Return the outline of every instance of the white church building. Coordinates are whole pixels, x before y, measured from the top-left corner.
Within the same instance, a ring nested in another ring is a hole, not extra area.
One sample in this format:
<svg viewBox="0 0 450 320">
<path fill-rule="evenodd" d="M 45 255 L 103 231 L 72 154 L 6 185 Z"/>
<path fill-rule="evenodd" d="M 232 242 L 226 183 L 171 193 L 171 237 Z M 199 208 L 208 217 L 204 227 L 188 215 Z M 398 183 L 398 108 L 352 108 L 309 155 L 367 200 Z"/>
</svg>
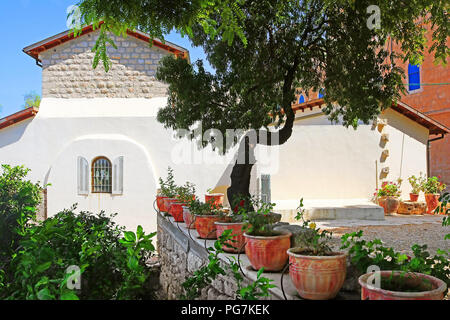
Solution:
<svg viewBox="0 0 450 320">
<path fill-rule="evenodd" d="M 31 169 L 30 179 L 48 185 L 45 191 L 45 216 L 51 216 L 77 203 L 79 211 L 118 213 L 117 222 L 133 230 L 140 224 L 148 231 L 156 231 L 156 217 L 153 207 L 159 177 L 165 177 L 169 166 L 174 169 L 176 180 L 179 185 L 189 181 L 197 185 L 197 194 L 202 198 L 209 188 L 224 192 L 229 185 L 234 149 L 226 157 L 219 156 L 209 148 L 198 150 L 196 143 L 175 138 L 175 132 L 165 129 L 156 119 L 158 109 L 167 105 L 166 85 L 157 81 L 155 75 L 159 60 L 165 55 L 172 54 L 189 60 L 189 54 L 186 49 L 168 42 L 153 41 L 153 46 L 148 46 L 149 37 L 143 33 L 129 31 L 127 38 L 113 37 L 118 48 L 109 50 L 112 66 L 107 74 L 101 67 L 92 70 L 93 48 L 99 31 L 87 26 L 76 39 L 67 31 L 24 48 L 25 52 L 42 68 L 42 99 L 39 109 L 33 108 L 23 110 L 0 120 L 0 164 L 23 165 Z M 285 145 L 269 151 L 270 164 L 255 166 L 251 189 L 277 204 L 276 210 L 289 213 L 296 208 L 302 196 L 308 206 L 368 205 L 377 185 L 386 180 L 404 179 L 403 196 L 408 197 L 409 189 L 406 179 L 409 175 L 427 171 L 427 147 L 430 134 L 448 134 L 449 129 L 401 102 L 381 115 L 377 124 L 360 126 L 356 131 L 329 122 L 321 110 L 323 100 L 319 98 L 294 105 L 297 117 L 293 135 Z M 381 207 L 371 204 L 375 214 L 372 218 L 383 218 Z"/>
</svg>

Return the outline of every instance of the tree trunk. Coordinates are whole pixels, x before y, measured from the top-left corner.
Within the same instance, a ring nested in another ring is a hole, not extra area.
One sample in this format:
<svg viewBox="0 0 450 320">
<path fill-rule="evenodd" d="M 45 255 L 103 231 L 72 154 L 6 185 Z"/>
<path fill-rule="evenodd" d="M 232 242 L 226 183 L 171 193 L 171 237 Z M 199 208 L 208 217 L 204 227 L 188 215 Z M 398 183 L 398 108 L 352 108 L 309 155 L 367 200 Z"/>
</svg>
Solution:
<svg viewBox="0 0 450 320">
<path fill-rule="evenodd" d="M 227 191 L 228 200 L 233 210 L 237 204 L 235 201 L 237 199 L 249 198 L 250 194 L 249 189 L 251 177 L 251 173 L 253 166 L 255 163 L 255 157 L 254 150 L 256 146 L 249 143 L 249 139 L 246 135 L 241 141 L 237 154 L 237 158 L 233 167 L 231 175 L 231 185 Z M 245 204 L 246 209 L 251 209 L 247 200 Z"/>
</svg>

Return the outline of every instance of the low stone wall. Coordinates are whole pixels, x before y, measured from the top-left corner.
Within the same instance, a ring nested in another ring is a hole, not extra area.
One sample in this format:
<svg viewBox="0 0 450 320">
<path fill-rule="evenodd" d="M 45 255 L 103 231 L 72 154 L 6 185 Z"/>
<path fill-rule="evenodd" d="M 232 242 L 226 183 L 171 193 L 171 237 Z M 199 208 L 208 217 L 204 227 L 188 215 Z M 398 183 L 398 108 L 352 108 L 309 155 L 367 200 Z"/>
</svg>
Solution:
<svg viewBox="0 0 450 320">
<path fill-rule="evenodd" d="M 191 229 L 190 236 L 184 223 L 177 224 L 172 217 L 165 217 L 162 213 L 158 213 L 157 221 L 158 225 L 158 251 L 161 268 L 160 278 L 161 290 L 160 296 L 166 299 L 173 300 L 179 299 L 184 292 L 182 287 L 182 283 L 197 270 L 208 263 L 208 254 L 205 247 L 212 247 L 215 240 L 207 240 L 199 239 L 196 231 Z M 204 300 L 234 300 L 237 287 L 233 275 L 230 273 L 224 276 L 219 276 L 213 281 L 211 285 L 204 289 L 199 299 Z M 244 275 L 243 285 L 245 286 L 256 280 L 256 276 L 257 272 L 251 269 L 249 260 L 245 254 L 238 255 L 236 254 L 221 254 L 219 257 L 224 265 L 228 263 L 228 259 L 232 257 L 239 258 Z M 273 300 L 283 300 L 285 298 L 281 289 L 281 273 L 264 273 L 263 276 L 272 280 L 276 288 L 270 289 L 270 296 L 266 299 Z M 356 279 L 349 273 L 346 282 L 337 299 L 358 299 L 359 295 L 357 292 L 346 293 L 344 290 L 353 290 L 356 288 L 354 284 Z M 283 275 L 283 287 L 287 300 L 293 300 L 300 299 L 288 273 Z"/>
</svg>

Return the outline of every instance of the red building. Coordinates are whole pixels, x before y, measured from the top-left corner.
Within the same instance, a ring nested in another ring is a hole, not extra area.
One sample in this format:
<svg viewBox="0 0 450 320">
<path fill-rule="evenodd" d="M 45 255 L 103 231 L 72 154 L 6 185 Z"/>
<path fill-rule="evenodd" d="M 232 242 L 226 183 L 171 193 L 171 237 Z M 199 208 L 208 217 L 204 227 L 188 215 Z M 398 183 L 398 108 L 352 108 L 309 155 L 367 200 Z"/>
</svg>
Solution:
<svg viewBox="0 0 450 320">
<path fill-rule="evenodd" d="M 426 47 L 423 64 L 416 66 L 407 63 L 398 63 L 404 69 L 406 77 L 405 84 L 407 91 L 402 97 L 401 101 L 421 112 L 449 128 L 450 128 L 450 68 L 434 62 L 434 53 L 430 54 Z M 450 135 L 438 135 L 430 137 L 429 143 L 428 160 L 428 175 L 433 176 L 441 176 L 441 180 L 450 187 Z M 429 46 L 431 43 L 431 33 L 427 34 Z M 393 45 L 393 51 L 399 50 L 399 46 Z"/>
</svg>

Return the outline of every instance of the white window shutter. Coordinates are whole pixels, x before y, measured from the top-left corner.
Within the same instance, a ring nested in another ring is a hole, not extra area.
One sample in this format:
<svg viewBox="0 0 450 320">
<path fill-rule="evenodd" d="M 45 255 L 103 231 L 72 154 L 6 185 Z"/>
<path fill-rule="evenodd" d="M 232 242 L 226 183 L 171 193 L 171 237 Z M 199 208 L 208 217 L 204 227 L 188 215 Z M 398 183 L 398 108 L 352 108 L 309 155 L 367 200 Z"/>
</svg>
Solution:
<svg viewBox="0 0 450 320">
<path fill-rule="evenodd" d="M 115 195 L 122 195 L 123 193 L 123 168 L 124 158 L 125 157 L 121 156 L 117 158 L 116 158 L 113 163 L 113 169 L 112 194 Z"/>
<path fill-rule="evenodd" d="M 89 168 L 88 161 L 84 158 L 80 156 L 79 156 L 77 160 L 77 176 L 78 194 L 81 195 L 88 195 L 89 193 Z"/>
</svg>

